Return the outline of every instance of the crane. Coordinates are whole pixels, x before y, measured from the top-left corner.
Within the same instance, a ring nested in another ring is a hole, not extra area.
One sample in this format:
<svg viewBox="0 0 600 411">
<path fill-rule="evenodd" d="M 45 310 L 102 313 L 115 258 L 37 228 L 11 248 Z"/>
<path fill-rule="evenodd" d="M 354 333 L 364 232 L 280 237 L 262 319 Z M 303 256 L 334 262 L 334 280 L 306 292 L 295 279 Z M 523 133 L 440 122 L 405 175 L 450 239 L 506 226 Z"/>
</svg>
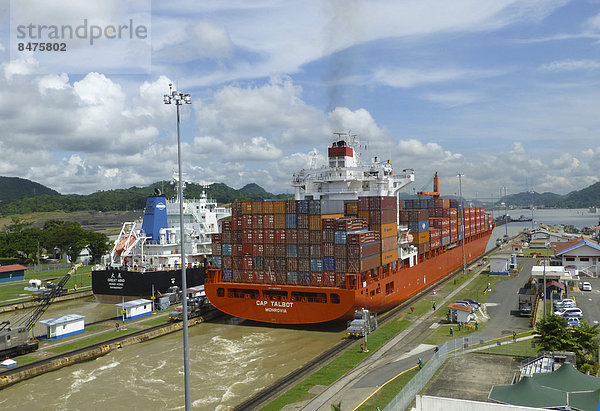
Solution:
<svg viewBox="0 0 600 411">
<path fill-rule="evenodd" d="M 431 192 L 421 191 L 417 193 L 417 194 L 419 198 L 425 195 L 426 196 L 431 196 L 435 199 L 437 199 L 440 197 L 439 184 L 439 176 L 437 171 L 436 171 L 433 178 L 433 191 Z"/>
<path fill-rule="evenodd" d="M 40 303 L 30 314 L 11 326 L 10 321 L 4 321 L 0 323 L 0 357 L 11 356 L 22 354 L 36 350 L 39 346 L 37 340 L 29 335 L 29 331 L 31 331 L 39 319 L 44 313 L 54 298 L 60 294 L 70 277 L 83 264 L 79 263 L 74 265 L 71 269 L 60 281 L 56 286 L 51 288 L 49 292 L 40 296 Z"/>
</svg>

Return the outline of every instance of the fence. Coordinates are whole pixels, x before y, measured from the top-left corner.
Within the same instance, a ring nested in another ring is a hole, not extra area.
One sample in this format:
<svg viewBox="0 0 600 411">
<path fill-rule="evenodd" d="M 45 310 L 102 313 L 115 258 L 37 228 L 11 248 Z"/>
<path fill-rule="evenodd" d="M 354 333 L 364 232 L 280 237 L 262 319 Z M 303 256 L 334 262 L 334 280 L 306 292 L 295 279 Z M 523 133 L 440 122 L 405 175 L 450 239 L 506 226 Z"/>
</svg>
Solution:
<svg viewBox="0 0 600 411">
<path fill-rule="evenodd" d="M 434 353 L 430 360 L 425 363 L 423 367 L 403 388 L 389 404 L 383 410 L 388 411 L 405 410 L 414 401 L 417 394 L 419 394 L 448 358 L 452 356 L 463 355 L 469 347 L 470 341 L 470 337 L 463 337 L 454 340 L 448 341 L 439 347 L 438 351 Z"/>
<path fill-rule="evenodd" d="M 31 272 L 36 272 L 36 273 L 53 270 L 60 269 L 70 269 L 72 266 L 72 264 L 64 263 L 56 263 L 52 264 L 46 264 L 30 266 L 28 267 L 28 271 Z"/>
</svg>

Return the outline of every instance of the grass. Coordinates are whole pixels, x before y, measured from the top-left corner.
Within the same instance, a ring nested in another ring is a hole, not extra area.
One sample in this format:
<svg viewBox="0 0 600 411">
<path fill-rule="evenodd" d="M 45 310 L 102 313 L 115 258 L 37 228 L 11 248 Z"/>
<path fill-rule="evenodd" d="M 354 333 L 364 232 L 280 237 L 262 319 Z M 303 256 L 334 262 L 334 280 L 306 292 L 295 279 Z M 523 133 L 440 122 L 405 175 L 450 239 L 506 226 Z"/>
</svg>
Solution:
<svg viewBox="0 0 600 411">
<path fill-rule="evenodd" d="M 99 343 L 108 340 L 112 338 L 129 334 L 139 330 L 136 328 L 129 328 L 128 326 L 127 330 L 117 330 L 110 332 L 100 334 L 86 338 L 67 344 L 47 349 L 47 351 L 57 354 L 59 354 L 78 349 L 90 345 Z"/>
<path fill-rule="evenodd" d="M 0 304 L 11 303 L 15 303 L 32 300 L 32 292 L 26 291 L 22 289 L 28 285 L 30 279 L 40 279 L 43 283 L 48 280 L 52 279 L 56 284 L 62 277 L 66 275 L 70 269 L 58 269 L 54 270 L 36 272 L 25 270 L 25 280 L 8 285 L 0 286 Z M 91 276 L 92 266 L 83 266 L 76 271 L 67 282 L 65 287 L 72 291 L 76 282 L 78 290 L 91 288 Z"/>
<path fill-rule="evenodd" d="M 538 353 L 537 348 L 532 348 L 532 340 L 524 340 L 498 346 L 499 345 L 491 346 L 485 350 L 478 352 L 483 353 L 501 355 L 516 357 L 523 357 L 525 358 L 530 357 L 537 356 Z"/>
<path fill-rule="evenodd" d="M 159 317 L 153 318 L 147 321 L 142 322 L 143 325 L 149 326 L 153 326 L 167 323 L 169 322 L 168 317 L 169 316 L 161 316 Z"/>
<path fill-rule="evenodd" d="M 363 403 L 358 409 L 363 411 L 376 409 L 376 407 L 380 407 L 381 410 L 390 403 L 407 383 L 418 373 L 419 369 L 416 367 L 405 371 L 387 383 L 375 394 Z"/>
<path fill-rule="evenodd" d="M 30 363 L 36 361 L 40 360 L 40 358 L 38 357 L 27 355 L 21 355 L 23 356 L 18 356 L 13 358 L 17 363 L 18 366 Z"/>
<path fill-rule="evenodd" d="M 359 347 L 362 339 L 358 341 L 342 354 L 273 401 L 263 408 L 263 410 L 278 410 L 286 405 L 312 398 L 315 394 L 310 394 L 309 390 L 315 386 L 320 385 L 328 386 L 345 374 L 384 344 L 410 325 L 410 322 L 406 320 L 395 320 L 378 329 L 368 337 L 368 343 L 369 353 L 365 353 L 361 352 Z"/>
</svg>

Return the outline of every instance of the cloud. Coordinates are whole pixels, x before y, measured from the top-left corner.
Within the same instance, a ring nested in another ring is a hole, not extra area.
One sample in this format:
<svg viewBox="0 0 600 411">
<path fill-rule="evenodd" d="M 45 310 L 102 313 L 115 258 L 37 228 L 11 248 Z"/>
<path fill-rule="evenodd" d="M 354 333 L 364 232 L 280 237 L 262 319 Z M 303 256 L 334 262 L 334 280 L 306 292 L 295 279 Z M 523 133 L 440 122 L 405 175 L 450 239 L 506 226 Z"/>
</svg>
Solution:
<svg viewBox="0 0 600 411">
<path fill-rule="evenodd" d="M 486 97 L 479 92 L 457 91 L 455 92 L 432 92 L 423 94 L 422 97 L 423 99 L 438 103 L 447 107 L 456 107 L 473 103 L 481 101 Z"/>
<path fill-rule="evenodd" d="M 581 71 L 595 71 L 600 69 L 600 61 L 594 60 L 584 59 L 586 60 L 567 60 L 555 61 L 550 63 L 544 64 L 540 67 L 541 70 L 551 72 L 558 72 Z"/>
</svg>

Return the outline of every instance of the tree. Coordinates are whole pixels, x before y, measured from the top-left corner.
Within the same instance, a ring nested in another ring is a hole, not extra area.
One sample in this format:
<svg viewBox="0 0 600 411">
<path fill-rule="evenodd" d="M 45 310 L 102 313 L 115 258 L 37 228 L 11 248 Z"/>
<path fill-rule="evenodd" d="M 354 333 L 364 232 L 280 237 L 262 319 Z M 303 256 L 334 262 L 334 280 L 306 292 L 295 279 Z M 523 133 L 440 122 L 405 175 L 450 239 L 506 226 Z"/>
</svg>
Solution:
<svg viewBox="0 0 600 411">
<path fill-rule="evenodd" d="M 555 315 L 550 315 L 539 320 L 536 324 L 535 336 L 533 342 L 540 347 L 540 351 L 556 351 L 565 350 L 569 345 L 570 347 L 571 336 L 568 330 L 568 325 L 566 319 Z"/>
<path fill-rule="evenodd" d="M 91 231 L 88 234 L 88 246 L 87 246 L 91 256 L 91 261 L 96 264 L 100 262 L 102 256 L 106 254 L 110 250 L 111 246 L 108 238 L 105 234 L 97 232 Z"/>
<path fill-rule="evenodd" d="M 580 326 L 569 327 L 566 319 L 555 315 L 551 315 L 541 319 L 536 324 L 535 336 L 533 342 L 539 345 L 539 351 L 570 351 L 575 353 L 577 365 L 582 370 L 588 368 L 585 364 L 593 364 L 597 350 L 599 340 L 598 335 L 600 332 L 598 325 L 590 326 L 585 320 L 581 322 Z"/>
</svg>

